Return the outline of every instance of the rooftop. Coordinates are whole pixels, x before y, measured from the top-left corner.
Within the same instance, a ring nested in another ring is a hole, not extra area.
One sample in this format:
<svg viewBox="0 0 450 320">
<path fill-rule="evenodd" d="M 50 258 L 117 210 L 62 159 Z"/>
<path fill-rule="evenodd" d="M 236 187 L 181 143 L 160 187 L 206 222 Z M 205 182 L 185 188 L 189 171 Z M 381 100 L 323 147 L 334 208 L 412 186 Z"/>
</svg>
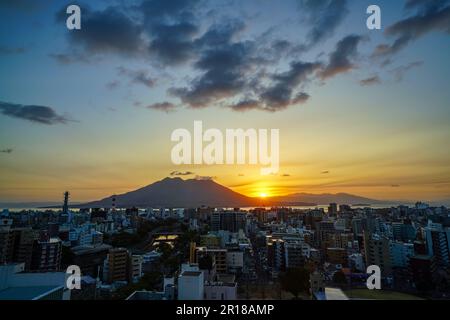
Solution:
<svg viewBox="0 0 450 320">
<path fill-rule="evenodd" d="M 47 295 L 59 289 L 64 288 L 60 286 L 30 286 L 28 287 L 10 287 L 0 291 L 0 300 L 36 300 L 43 296 Z"/>
</svg>

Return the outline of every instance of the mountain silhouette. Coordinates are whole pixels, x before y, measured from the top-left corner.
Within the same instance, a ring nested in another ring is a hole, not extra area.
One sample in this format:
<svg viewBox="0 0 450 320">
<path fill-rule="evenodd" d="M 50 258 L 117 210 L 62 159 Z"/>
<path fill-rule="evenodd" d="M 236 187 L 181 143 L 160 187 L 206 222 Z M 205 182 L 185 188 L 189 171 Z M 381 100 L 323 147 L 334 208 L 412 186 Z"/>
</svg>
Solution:
<svg viewBox="0 0 450 320">
<path fill-rule="evenodd" d="M 203 206 L 220 207 L 244 207 L 281 205 L 292 206 L 311 206 L 328 204 L 333 202 L 340 204 L 372 204 L 379 203 L 380 201 L 344 193 L 334 194 L 315 194 L 301 193 L 278 197 L 264 199 L 247 197 L 215 182 L 211 180 L 192 179 L 186 180 L 179 178 L 166 178 L 147 186 L 124 194 L 108 197 L 101 200 L 74 206 L 72 207 L 89 208 L 108 208 L 112 207 L 114 197 L 116 207 L 120 208 L 137 207 L 143 208 L 150 207 L 199 207 Z"/>
<path fill-rule="evenodd" d="M 221 207 L 241 207 L 258 205 L 256 200 L 233 191 L 211 180 L 202 180 L 194 179 L 184 180 L 180 178 L 167 178 L 136 190 L 120 195 L 115 196 L 116 207 L 178 207 L 198 207 L 202 206 Z M 113 195 L 104 199 L 80 205 L 80 207 L 84 207 L 97 208 L 95 207 L 107 208 L 111 207 L 113 202 Z"/>
</svg>

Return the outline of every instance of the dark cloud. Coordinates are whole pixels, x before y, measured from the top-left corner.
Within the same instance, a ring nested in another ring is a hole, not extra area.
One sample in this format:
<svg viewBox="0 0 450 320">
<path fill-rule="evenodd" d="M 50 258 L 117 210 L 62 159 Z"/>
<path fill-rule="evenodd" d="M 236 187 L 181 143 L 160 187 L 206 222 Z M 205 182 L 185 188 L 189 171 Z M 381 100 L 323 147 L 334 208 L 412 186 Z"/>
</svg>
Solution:
<svg viewBox="0 0 450 320">
<path fill-rule="evenodd" d="M 37 123 L 49 125 L 58 124 L 64 124 L 70 121 L 72 121 L 64 116 L 58 115 L 52 108 L 44 106 L 28 105 L 23 105 L 10 103 L 0 102 L 0 112 L 4 115 L 11 117 L 22 119 Z"/>
<path fill-rule="evenodd" d="M 229 106 L 233 111 L 242 112 L 248 111 L 251 110 L 260 109 L 262 108 L 261 104 L 258 100 L 246 99 L 248 100 L 243 100 L 235 104 Z"/>
<path fill-rule="evenodd" d="M 9 154 L 13 152 L 13 149 L 9 148 L 8 149 L 4 149 L 0 150 L 0 153 L 4 153 Z"/>
<path fill-rule="evenodd" d="M 391 44 L 382 44 L 376 47 L 374 54 L 375 57 L 382 56 L 391 55 L 396 53 L 410 44 L 410 43 L 431 32 L 442 32 L 450 35 L 450 5 L 448 5 L 448 1 L 431 1 L 411 0 L 406 3 L 405 7 L 408 9 L 416 9 L 415 15 L 409 17 L 399 21 L 388 27 L 385 32 L 387 36 L 395 37 L 395 41 Z"/>
<path fill-rule="evenodd" d="M 280 176 L 285 177 L 289 177 L 292 175 L 288 174 L 283 174 Z"/>
<path fill-rule="evenodd" d="M 160 24 L 152 27 L 152 32 L 151 34 L 153 37 L 149 46 L 150 54 L 155 54 L 163 64 L 171 65 L 184 63 L 193 57 L 195 47 L 193 41 L 194 41 L 194 37 L 198 32 L 197 26 L 189 22 L 182 22 L 170 25 Z"/>
<path fill-rule="evenodd" d="M 7 55 L 22 54 L 26 52 L 26 49 L 22 47 L 11 47 L 0 45 L 0 55 Z"/>
<path fill-rule="evenodd" d="M 169 1 L 163 0 L 146 0 L 137 8 L 139 13 L 143 15 L 145 33 L 150 39 L 150 43 L 148 48 L 151 54 L 156 55 L 160 62 L 167 65 L 174 65 L 186 62 L 193 57 L 195 48 L 194 43 L 194 37 L 199 33 L 199 27 L 194 13 L 200 0 L 173 0 Z"/>
<path fill-rule="evenodd" d="M 151 88 L 155 86 L 157 81 L 155 78 L 150 77 L 146 71 L 142 70 L 131 70 L 123 67 L 119 67 L 118 72 L 120 76 L 125 76 L 129 78 L 130 78 L 131 82 L 137 84 L 141 84 L 147 87 Z"/>
<path fill-rule="evenodd" d="M 324 171 L 322 171 L 321 174 L 328 174 L 331 172 L 327 170 Z"/>
<path fill-rule="evenodd" d="M 377 76 L 373 76 L 362 80 L 361 79 L 359 83 L 363 86 L 368 86 L 382 83 L 378 75 L 375 75 Z"/>
<path fill-rule="evenodd" d="M 0 3 L 0 9 L 3 10 L 11 10 L 27 12 L 31 12 L 42 9 L 50 4 L 51 0 L 38 0 L 40 1 L 32 0 L 1 0 Z"/>
<path fill-rule="evenodd" d="M 82 29 L 75 32 L 69 32 L 68 35 L 73 42 L 80 45 L 89 53 L 102 53 L 109 52 L 127 55 L 136 55 L 141 52 L 143 43 L 142 34 L 142 26 L 136 22 L 122 11 L 115 7 L 109 7 L 102 11 L 97 11 L 83 10 Z"/>
<path fill-rule="evenodd" d="M 182 172 L 178 171 L 174 171 L 169 174 L 172 176 L 186 176 L 195 174 L 195 173 L 190 171 Z"/>
<path fill-rule="evenodd" d="M 261 94 L 261 98 L 265 105 L 263 109 L 270 111 L 277 111 L 285 109 L 292 105 L 306 102 L 309 98 L 308 94 L 301 92 L 294 95 L 294 91 L 306 83 L 309 77 L 317 72 L 322 66 L 320 63 L 313 63 L 297 61 L 291 63 L 290 68 L 287 72 L 277 74 L 272 77 L 275 83 Z"/>
<path fill-rule="evenodd" d="M 193 80 L 191 87 L 178 88 L 174 88 L 169 91 L 172 95 L 180 98 L 183 103 L 193 108 L 203 108 L 208 106 L 225 98 L 229 98 L 239 94 L 245 89 L 247 72 L 251 69 L 255 62 L 252 56 L 254 49 L 253 43 L 247 42 L 238 42 L 240 43 L 225 44 L 219 47 L 204 50 L 201 55 L 200 59 L 195 63 L 195 68 L 204 73 L 201 76 Z"/>
<path fill-rule="evenodd" d="M 327 39 L 333 35 L 335 30 L 349 13 L 346 0 L 298 0 L 301 15 L 304 17 L 304 22 L 313 27 L 308 34 L 309 46 L 315 45 L 319 42 Z"/>
<path fill-rule="evenodd" d="M 415 68 L 422 66 L 424 62 L 422 61 L 415 61 L 403 66 L 398 67 L 390 71 L 393 73 L 396 80 L 398 81 L 402 81 L 406 73 L 412 69 Z"/>
<path fill-rule="evenodd" d="M 75 63 L 87 63 L 91 62 L 91 61 L 86 55 L 78 53 L 73 52 L 69 54 L 63 53 L 55 53 L 49 54 L 49 57 L 53 59 L 60 64 L 65 65 L 67 65 Z"/>
<path fill-rule="evenodd" d="M 217 177 L 215 176 L 201 176 L 197 175 L 196 177 L 195 175 L 195 180 L 207 181 L 211 181 L 217 179 Z"/>
<path fill-rule="evenodd" d="M 178 107 L 174 104 L 169 102 L 163 102 L 161 103 L 155 103 L 148 106 L 146 107 L 149 109 L 155 110 L 162 111 L 167 113 L 175 111 L 177 108 Z"/>
<path fill-rule="evenodd" d="M 354 68 L 355 68 L 355 64 L 351 61 L 356 58 L 357 54 L 357 50 L 358 44 L 364 39 L 360 36 L 356 35 L 349 35 L 338 42 L 335 50 L 330 55 L 329 63 L 321 73 L 321 78 L 325 79 L 336 76 L 337 74 L 344 73 L 348 72 Z"/>
</svg>

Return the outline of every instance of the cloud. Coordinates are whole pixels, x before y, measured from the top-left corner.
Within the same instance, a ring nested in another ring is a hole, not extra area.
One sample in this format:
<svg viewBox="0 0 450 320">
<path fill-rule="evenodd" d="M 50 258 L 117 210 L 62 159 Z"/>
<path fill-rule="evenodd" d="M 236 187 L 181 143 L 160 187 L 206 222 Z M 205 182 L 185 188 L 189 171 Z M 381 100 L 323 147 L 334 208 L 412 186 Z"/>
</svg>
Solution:
<svg viewBox="0 0 450 320">
<path fill-rule="evenodd" d="M 82 30 L 68 33 L 69 39 L 74 43 L 80 46 L 87 52 L 91 54 L 102 53 L 116 53 L 124 55 L 136 55 L 141 52 L 143 43 L 142 32 L 142 26 L 130 18 L 127 14 L 115 7 L 109 7 L 102 11 L 83 10 Z"/>
<path fill-rule="evenodd" d="M 5 10 L 13 10 L 23 12 L 32 12 L 38 10 L 39 10 L 50 4 L 51 0 L 42 0 L 38 1 L 34 0 L 4 0 L 0 1 L 0 9 Z"/>
<path fill-rule="evenodd" d="M 106 85 L 106 87 L 110 90 L 111 90 L 115 89 L 119 87 L 120 83 L 119 81 L 114 80 L 109 82 Z"/>
<path fill-rule="evenodd" d="M 123 67 L 119 67 L 118 69 L 119 75 L 124 76 L 130 78 L 131 82 L 137 84 L 141 84 L 147 87 L 151 88 L 155 86 L 157 81 L 153 78 L 149 76 L 147 72 L 142 70 L 131 70 Z"/>
<path fill-rule="evenodd" d="M 0 55 L 7 55 L 22 54 L 26 52 L 26 49 L 22 47 L 11 47 L 0 45 Z"/>
<path fill-rule="evenodd" d="M 378 75 L 376 75 L 371 77 L 370 77 L 359 81 L 360 85 L 364 86 L 368 86 L 382 83 Z"/>
<path fill-rule="evenodd" d="M 195 35 L 199 32 L 199 28 L 196 23 L 198 17 L 194 13 L 200 0 L 173 0 L 169 1 L 163 0 L 145 0 L 137 7 L 137 11 L 143 15 L 144 23 L 144 29 L 150 40 L 148 48 L 151 54 L 156 55 L 160 62 L 166 65 L 175 65 L 183 63 L 187 61 L 193 57 L 195 48 L 193 43 Z"/>
<path fill-rule="evenodd" d="M 186 176 L 195 174 L 195 173 L 190 171 L 182 172 L 178 171 L 174 171 L 169 174 L 172 176 Z"/>
<path fill-rule="evenodd" d="M 49 57 L 53 59 L 60 64 L 65 65 L 67 65 L 75 63 L 87 63 L 91 62 L 91 61 L 86 55 L 78 53 L 73 52 L 69 54 L 61 53 L 53 53 L 49 54 Z"/>
<path fill-rule="evenodd" d="M 289 177 L 292 175 L 288 174 L 283 174 L 280 176 L 285 177 Z"/>
<path fill-rule="evenodd" d="M 166 112 L 166 113 L 173 112 L 175 111 L 177 107 L 175 104 L 168 102 L 163 102 L 161 103 L 155 103 L 148 106 L 146 107 L 149 109 L 161 111 Z"/>
<path fill-rule="evenodd" d="M 310 76 L 316 73 L 322 66 L 323 64 L 297 61 L 291 63 L 289 70 L 283 73 L 273 75 L 274 84 L 268 88 L 261 94 L 261 98 L 265 104 L 264 109 L 268 111 L 277 111 L 285 109 L 292 105 L 305 102 L 309 99 L 309 95 L 303 92 L 300 92 L 294 96 L 294 91 L 305 84 Z"/>
<path fill-rule="evenodd" d="M 407 46 L 412 42 L 431 32 L 442 32 L 450 35 L 450 5 L 448 5 L 448 1 L 431 1 L 411 0 L 406 2 L 405 9 L 416 9 L 416 13 L 409 17 L 399 21 L 388 27 L 385 32 L 386 36 L 395 37 L 395 41 L 391 44 L 382 44 L 377 46 L 374 52 L 373 57 L 384 56 L 395 54 Z"/>
<path fill-rule="evenodd" d="M 197 175 L 196 177 L 195 175 L 195 180 L 206 181 L 211 181 L 217 179 L 217 177 L 215 176 L 201 176 Z"/>
<path fill-rule="evenodd" d="M 424 62 L 422 61 L 416 61 L 406 65 L 398 67 L 390 71 L 393 73 L 396 80 L 398 81 L 402 81 L 405 75 L 409 70 L 422 66 Z"/>
<path fill-rule="evenodd" d="M 325 79 L 336 76 L 337 74 L 344 73 L 348 72 L 355 68 L 355 64 L 351 60 L 357 57 L 357 50 L 358 44 L 364 39 L 360 36 L 356 35 L 349 35 L 344 38 L 338 42 L 336 48 L 330 55 L 329 63 L 321 73 L 321 78 Z"/>
<path fill-rule="evenodd" d="M 322 171 L 321 174 L 328 174 L 331 172 L 327 170 L 324 171 Z"/>
<path fill-rule="evenodd" d="M 313 26 L 307 36 L 309 43 L 307 46 L 312 46 L 331 37 L 336 29 L 342 22 L 349 12 L 346 0 L 299 0 L 299 9 L 306 25 Z"/>
<path fill-rule="evenodd" d="M 49 125 L 58 124 L 64 124 L 70 121 L 67 117 L 58 114 L 51 108 L 46 106 L 28 105 L 23 105 L 10 103 L 0 102 L 0 112 L 4 115 L 11 117 L 22 119 L 37 123 Z"/>
<path fill-rule="evenodd" d="M 9 154 L 13 152 L 13 149 L 9 148 L 8 149 L 4 149 L 0 150 L 0 153 L 4 153 Z"/>
<path fill-rule="evenodd" d="M 200 57 L 193 66 L 203 74 L 193 80 L 191 87 L 174 88 L 170 89 L 169 93 L 174 96 L 180 98 L 182 102 L 192 108 L 204 108 L 223 99 L 233 97 L 245 90 L 247 84 L 246 80 L 247 72 L 253 68 L 258 59 L 253 56 L 255 52 L 254 43 L 250 42 L 239 42 L 235 43 L 225 43 L 220 46 L 208 47 L 203 50 Z"/>
<path fill-rule="evenodd" d="M 243 100 L 235 104 L 230 105 L 229 108 L 230 108 L 234 111 L 241 112 L 243 112 L 251 110 L 260 109 L 262 108 L 261 103 L 257 100 L 253 100 L 249 99 L 247 100 Z"/>
</svg>

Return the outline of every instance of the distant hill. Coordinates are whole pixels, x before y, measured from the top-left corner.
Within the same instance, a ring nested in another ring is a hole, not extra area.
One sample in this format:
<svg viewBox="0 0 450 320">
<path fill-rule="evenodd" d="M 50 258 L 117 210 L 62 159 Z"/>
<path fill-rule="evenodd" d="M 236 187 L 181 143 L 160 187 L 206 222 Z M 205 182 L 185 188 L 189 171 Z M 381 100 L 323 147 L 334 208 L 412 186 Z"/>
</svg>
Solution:
<svg viewBox="0 0 450 320">
<path fill-rule="evenodd" d="M 221 207 L 237 207 L 268 206 L 274 205 L 281 206 L 312 206 L 331 203 L 346 204 L 376 204 L 380 201 L 343 193 L 335 194 L 313 194 L 301 193 L 280 197 L 268 198 L 263 201 L 258 198 L 253 198 L 245 196 L 217 183 L 212 180 L 200 180 L 194 179 L 184 180 L 180 178 L 166 178 L 162 180 L 149 185 L 140 189 L 116 196 L 116 207 L 130 207 L 134 206 L 143 208 L 148 207 L 198 207 L 202 206 Z M 110 208 L 112 205 L 112 196 L 100 200 L 71 207 L 90 208 Z"/>
<path fill-rule="evenodd" d="M 329 194 L 317 194 L 301 193 L 298 193 L 285 196 L 272 198 L 272 200 L 277 202 L 284 203 L 314 203 L 318 205 L 327 205 L 331 203 L 343 204 L 354 205 L 362 205 L 360 204 L 370 205 L 384 203 L 383 201 L 376 200 L 355 195 L 345 193 Z"/>
</svg>

